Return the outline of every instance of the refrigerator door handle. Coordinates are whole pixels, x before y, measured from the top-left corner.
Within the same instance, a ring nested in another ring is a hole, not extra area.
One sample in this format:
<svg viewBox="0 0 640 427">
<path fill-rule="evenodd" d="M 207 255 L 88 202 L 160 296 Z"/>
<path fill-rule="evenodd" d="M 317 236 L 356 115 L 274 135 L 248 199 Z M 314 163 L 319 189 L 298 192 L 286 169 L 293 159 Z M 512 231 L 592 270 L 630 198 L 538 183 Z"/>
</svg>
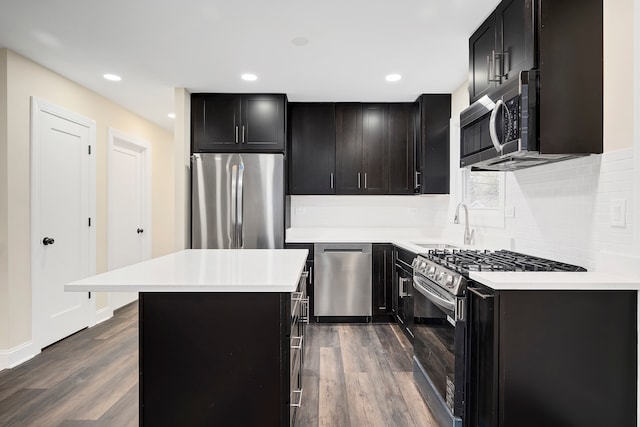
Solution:
<svg viewBox="0 0 640 427">
<path fill-rule="evenodd" d="M 231 216 L 230 214 L 231 224 L 230 230 L 231 232 L 231 248 L 234 249 L 238 247 L 237 244 L 237 193 L 238 169 L 238 165 L 233 165 L 231 168 Z"/>
<path fill-rule="evenodd" d="M 244 169 L 244 165 L 240 164 L 238 168 L 238 175 L 237 184 L 238 188 L 237 193 L 237 215 L 236 219 L 237 231 L 237 248 L 243 248 L 244 244 L 243 237 L 244 232 L 243 227 L 243 212 L 244 190 L 243 185 Z"/>
</svg>

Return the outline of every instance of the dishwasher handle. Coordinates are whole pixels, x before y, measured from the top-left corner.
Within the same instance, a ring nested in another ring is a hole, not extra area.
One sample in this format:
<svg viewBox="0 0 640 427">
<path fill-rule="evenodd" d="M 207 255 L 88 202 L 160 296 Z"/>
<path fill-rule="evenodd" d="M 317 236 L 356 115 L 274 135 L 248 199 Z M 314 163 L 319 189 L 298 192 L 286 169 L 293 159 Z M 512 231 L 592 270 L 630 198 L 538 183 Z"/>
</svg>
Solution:
<svg viewBox="0 0 640 427">
<path fill-rule="evenodd" d="M 321 251 L 324 253 L 362 253 L 365 251 L 361 248 L 326 248 Z"/>
</svg>

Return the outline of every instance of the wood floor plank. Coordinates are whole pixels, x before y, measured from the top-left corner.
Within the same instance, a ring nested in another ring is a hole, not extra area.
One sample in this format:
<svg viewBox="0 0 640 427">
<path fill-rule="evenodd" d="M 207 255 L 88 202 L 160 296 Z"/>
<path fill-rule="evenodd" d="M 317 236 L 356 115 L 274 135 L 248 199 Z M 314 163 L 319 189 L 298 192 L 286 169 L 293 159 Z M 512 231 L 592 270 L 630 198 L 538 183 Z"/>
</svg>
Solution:
<svg viewBox="0 0 640 427">
<path fill-rule="evenodd" d="M 401 372 L 412 371 L 412 361 L 410 356 L 394 332 L 392 328 L 387 325 L 376 325 L 374 329 L 388 360 L 390 366 L 393 371 Z"/>
<path fill-rule="evenodd" d="M 393 374 L 399 386 L 412 419 L 416 426 L 425 427 L 438 427 L 436 422 L 421 396 L 413 379 L 413 373 L 409 372 L 394 372 Z"/>
<path fill-rule="evenodd" d="M 376 385 L 372 384 L 371 377 L 368 373 L 345 373 L 346 390 L 349 410 L 350 423 L 351 427 L 361 427 L 378 426 L 383 427 L 386 425 L 385 420 L 376 401 L 374 388 Z"/>
<path fill-rule="evenodd" d="M 366 372 L 366 366 L 365 357 L 363 353 L 365 347 L 363 347 L 359 339 L 359 334 L 360 336 L 363 329 L 346 324 L 338 326 L 338 332 L 342 358 L 343 370 L 346 373 L 353 373 Z"/>
<path fill-rule="evenodd" d="M 348 405 L 346 398 L 346 389 L 344 381 L 344 376 L 341 353 L 339 347 L 320 347 L 320 354 L 319 402 L 318 426 L 349 426 Z"/>
<path fill-rule="evenodd" d="M 128 390 L 126 394 L 121 397 L 97 422 L 95 427 L 110 427 L 114 426 L 123 427 L 137 427 L 139 423 L 139 410 L 138 406 L 139 398 L 139 390 L 137 384 Z"/>
</svg>

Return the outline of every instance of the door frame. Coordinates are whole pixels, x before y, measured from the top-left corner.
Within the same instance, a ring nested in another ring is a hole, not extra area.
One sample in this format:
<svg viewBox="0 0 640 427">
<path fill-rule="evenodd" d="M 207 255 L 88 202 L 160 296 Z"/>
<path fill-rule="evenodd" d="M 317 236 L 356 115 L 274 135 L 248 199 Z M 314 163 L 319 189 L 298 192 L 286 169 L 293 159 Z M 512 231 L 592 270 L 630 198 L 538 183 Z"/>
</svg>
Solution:
<svg viewBox="0 0 640 427">
<path fill-rule="evenodd" d="M 95 149 L 96 143 L 96 122 L 89 118 L 51 103 L 41 98 L 31 96 L 31 133 L 30 174 L 31 206 L 30 210 L 31 278 L 32 340 L 37 354 L 42 348 L 42 333 L 45 322 L 40 315 L 38 294 L 36 285 L 38 274 L 35 269 L 38 264 L 36 250 L 40 243 L 39 239 L 41 235 L 39 226 L 38 213 L 41 209 L 40 191 L 35 184 L 39 182 L 41 160 L 39 155 L 41 139 L 38 131 L 40 123 L 40 112 L 46 112 L 85 127 L 89 129 L 89 146 Z M 88 209 L 89 217 L 93 219 L 93 225 L 87 229 L 89 241 L 88 250 L 89 275 L 96 275 L 96 269 L 96 155 L 89 155 L 88 164 Z M 95 311 L 95 298 L 91 298 L 89 302 L 89 314 L 87 320 L 87 326 L 93 326 L 96 322 Z"/>
<path fill-rule="evenodd" d="M 114 151 L 117 147 L 121 147 L 139 152 L 142 159 L 141 183 L 142 181 L 142 215 L 144 226 L 150 232 L 145 234 L 142 246 L 142 255 L 143 261 L 151 257 L 152 228 L 151 207 L 151 145 L 145 140 L 139 137 L 123 132 L 109 126 L 107 142 L 108 146 L 107 163 L 107 266 L 108 271 L 113 269 L 112 261 L 114 257 L 114 252 L 116 249 L 112 243 L 114 240 L 114 230 L 112 226 L 114 210 L 114 205 L 110 202 L 114 199 L 113 193 L 115 186 L 114 180 L 117 172 L 112 170 L 114 162 Z M 107 308 L 111 313 L 113 309 L 109 300 Z"/>
</svg>

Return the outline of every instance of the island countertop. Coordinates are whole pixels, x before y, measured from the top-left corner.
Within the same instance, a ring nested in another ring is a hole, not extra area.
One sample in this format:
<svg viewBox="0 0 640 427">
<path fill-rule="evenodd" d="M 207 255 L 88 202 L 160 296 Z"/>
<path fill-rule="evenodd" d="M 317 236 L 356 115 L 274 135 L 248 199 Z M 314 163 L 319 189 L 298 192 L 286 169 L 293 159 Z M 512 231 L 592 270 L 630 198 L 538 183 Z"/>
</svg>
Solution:
<svg viewBox="0 0 640 427">
<path fill-rule="evenodd" d="M 300 276 L 304 269 L 308 251 L 303 249 L 188 249 L 72 282 L 64 286 L 64 291 L 131 292 L 295 292 Z"/>
</svg>

